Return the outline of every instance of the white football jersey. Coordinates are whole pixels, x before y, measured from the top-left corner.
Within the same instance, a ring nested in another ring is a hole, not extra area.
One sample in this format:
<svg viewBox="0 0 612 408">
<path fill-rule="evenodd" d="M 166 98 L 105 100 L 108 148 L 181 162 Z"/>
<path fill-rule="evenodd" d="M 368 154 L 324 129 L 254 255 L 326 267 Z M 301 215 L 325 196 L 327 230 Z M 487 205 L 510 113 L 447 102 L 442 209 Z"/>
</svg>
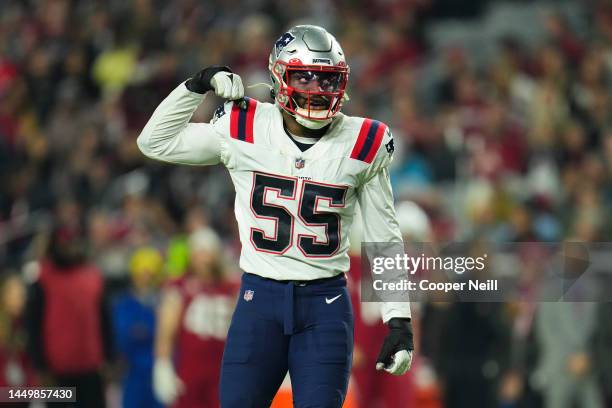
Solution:
<svg viewBox="0 0 612 408">
<path fill-rule="evenodd" d="M 364 227 L 363 235 L 365 242 L 401 242 L 402 238 L 396 218 L 388 171 L 393 151 L 393 139 L 387 126 L 379 121 L 337 114 L 326 134 L 306 151 L 301 151 L 285 131 L 281 111 L 276 105 L 245 98 L 243 103 L 228 102 L 217 110 L 211 123 L 188 123 L 194 112 L 205 96 L 191 92 L 182 83 L 160 104 L 138 138 L 138 147 L 149 157 L 168 162 L 192 165 L 210 165 L 222 163 L 229 171 L 236 191 L 235 210 L 242 247 L 240 266 L 244 271 L 277 280 L 310 280 L 335 276 L 349 270 L 349 232 L 358 202 L 361 209 Z M 383 304 L 383 319 L 410 316 L 409 303 Z"/>
</svg>

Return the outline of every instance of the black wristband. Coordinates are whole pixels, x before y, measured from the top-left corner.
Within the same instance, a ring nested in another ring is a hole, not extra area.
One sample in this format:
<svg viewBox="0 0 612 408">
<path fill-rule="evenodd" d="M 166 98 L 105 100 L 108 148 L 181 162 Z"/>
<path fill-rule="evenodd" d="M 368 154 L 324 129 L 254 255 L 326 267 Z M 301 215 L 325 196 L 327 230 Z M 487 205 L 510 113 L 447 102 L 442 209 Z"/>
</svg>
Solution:
<svg viewBox="0 0 612 408">
<path fill-rule="evenodd" d="M 403 339 L 407 342 L 408 350 L 414 350 L 413 337 L 412 326 L 410 318 L 391 318 L 387 323 L 387 325 L 391 331 L 395 331 L 400 334 Z"/>
<path fill-rule="evenodd" d="M 213 76 L 219 72 L 232 72 L 230 68 L 226 66 L 217 65 L 213 65 L 202 70 L 196 74 L 186 82 L 186 86 L 189 91 L 201 94 L 203 94 L 213 89 L 211 82 Z"/>
<path fill-rule="evenodd" d="M 387 323 L 388 328 L 399 329 L 404 329 L 406 328 L 411 329 L 411 319 L 409 318 L 404 318 L 394 317 L 396 318 L 391 318 Z"/>
</svg>

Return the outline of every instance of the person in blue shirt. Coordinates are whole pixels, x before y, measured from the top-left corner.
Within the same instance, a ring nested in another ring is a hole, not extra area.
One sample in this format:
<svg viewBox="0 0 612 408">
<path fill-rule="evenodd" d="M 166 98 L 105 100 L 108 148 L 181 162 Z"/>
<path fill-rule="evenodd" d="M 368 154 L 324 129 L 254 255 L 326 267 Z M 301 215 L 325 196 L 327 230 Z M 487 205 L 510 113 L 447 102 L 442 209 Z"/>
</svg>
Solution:
<svg viewBox="0 0 612 408">
<path fill-rule="evenodd" d="M 127 408 L 163 407 L 153 394 L 152 383 L 153 351 L 156 315 L 155 311 L 158 301 L 158 286 L 163 265 L 163 258 L 157 250 L 150 248 L 141 248 L 134 253 L 130 262 L 131 287 L 128 291 L 117 298 L 113 308 L 113 321 L 115 337 L 117 348 L 126 366 L 122 387 L 122 407 Z"/>
</svg>

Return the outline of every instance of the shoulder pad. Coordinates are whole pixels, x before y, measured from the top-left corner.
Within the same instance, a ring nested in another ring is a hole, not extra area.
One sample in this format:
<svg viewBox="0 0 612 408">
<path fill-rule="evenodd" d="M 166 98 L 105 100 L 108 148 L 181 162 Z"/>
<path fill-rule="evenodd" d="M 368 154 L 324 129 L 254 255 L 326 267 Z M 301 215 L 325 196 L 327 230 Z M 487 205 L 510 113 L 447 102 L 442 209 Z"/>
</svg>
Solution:
<svg viewBox="0 0 612 408">
<path fill-rule="evenodd" d="M 230 119 L 230 136 L 234 139 L 244 141 L 250 143 L 254 143 L 254 118 L 258 102 L 254 99 L 245 97 L 242 100 L 234 101 L 231 108 Z"/>
<path fill-rule="evenodd" d="M 371 164 L 378 151 L 383 140 L 385 133 L 388 129 L 387 125 L 379 121 L 368 119 L 364 119 L 361 126 L 358 136 L 351 153 L 351 158 Z M 392 143 L 390 148 L 393 148 Z"/>
</svg>

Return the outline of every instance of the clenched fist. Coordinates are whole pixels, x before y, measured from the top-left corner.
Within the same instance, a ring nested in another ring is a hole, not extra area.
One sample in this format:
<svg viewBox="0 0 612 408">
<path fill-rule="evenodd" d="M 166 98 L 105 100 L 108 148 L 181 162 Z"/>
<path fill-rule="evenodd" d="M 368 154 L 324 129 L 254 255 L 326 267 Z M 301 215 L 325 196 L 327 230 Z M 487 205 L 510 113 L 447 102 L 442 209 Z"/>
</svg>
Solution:
<svg viewBox="0 0 612 408">
<path fill-rule="evenodd" d="M 213 89 L 217 95 L 225 99 L 232 100 L 241 99 L 244 95 L 244 88 L 240 76 L 232 72 L 230 68 L 226 66 L 211 66 L 200 71 L 186 82 L 186 86 L 190 91 L 203 94 Z"/>
</svg>

